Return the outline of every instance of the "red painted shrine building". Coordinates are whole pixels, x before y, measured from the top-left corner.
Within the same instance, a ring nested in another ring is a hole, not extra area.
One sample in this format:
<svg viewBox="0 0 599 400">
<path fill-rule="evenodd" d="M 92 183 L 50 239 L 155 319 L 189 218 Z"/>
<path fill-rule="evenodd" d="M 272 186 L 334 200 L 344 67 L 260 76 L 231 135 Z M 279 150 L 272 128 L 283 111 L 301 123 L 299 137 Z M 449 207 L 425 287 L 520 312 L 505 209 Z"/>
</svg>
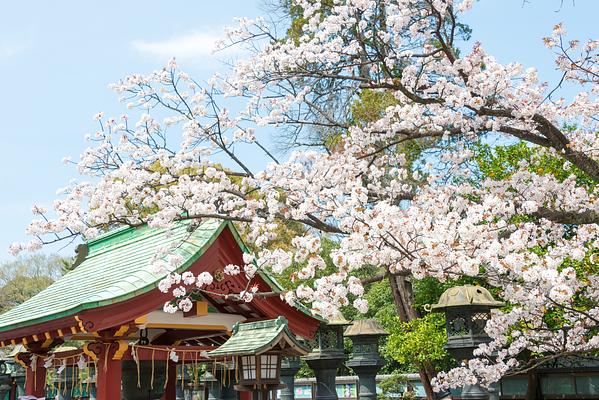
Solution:
<svg viewBox="0 0 599 400">
<path fill-rule="evenodd" d="M 228 341 L 235 324 L 276 319 L 282 315 L 288 322 L 284 330 L 294 338 L 312 339 L 321 322 L 304 310 L 292 307 L 277 296 L 257 298 L 248 303 L 223 295 L 242 292 L 248 285 L 246 274 L 226 275 L 223 268 L 230 264 L 243 265 L 244 246 L 232 223 L 206 219 L 200 224 L 188 220 L 169 230 L 142 227 L 117 229 L 80 246 L 73 270 L 31 299 L 0 316 L 0 346 L 18 345 L 23 350 L 16 355 L 18 362 L 26 368 L 25 394 L 42 397 L 48 392 L 70 391 L 66 398 L 81 396 L 94 391 L 97 400 L 150 398 L 175 399 L 176 388 L 196 384 L 200 370 L 213 372 L 211 376 L 229 383 L 235 381 L 239 372 L 224 368 L 219 375 L 215 362 L 206 354 L 219 348 Z M 152 272 L 150 266 L 160 248 L 179 254 L 185 262 L 175 272 L 191 271 L 196 275 L 204 271 L 210 272 L 215 279 L 203 296 L 196 301 L 191 311 L 169 314 L 162 311 L 164 303 L 172 299 L 172 293 L 162 293 L 157 287 L 162 277 Z M 264 273 L 252 278 L 252 285 L 257 284 L 262 293 L 279 289 L 276 282 Z"/>
</svg>

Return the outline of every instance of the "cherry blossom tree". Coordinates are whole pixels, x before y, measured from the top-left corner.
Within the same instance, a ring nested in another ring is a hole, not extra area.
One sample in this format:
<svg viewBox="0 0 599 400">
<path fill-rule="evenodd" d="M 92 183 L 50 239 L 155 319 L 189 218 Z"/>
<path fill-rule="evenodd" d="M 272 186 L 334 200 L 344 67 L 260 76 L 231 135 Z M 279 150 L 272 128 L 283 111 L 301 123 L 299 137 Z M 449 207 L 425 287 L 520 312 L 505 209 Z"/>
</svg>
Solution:
<svg viewBox="0 0 599 400">
<path fill-rule="evenodd" d="M 302 10 L 302 21 L 290 37 L 263 20 L 240 19 L 221 46 L 243 46 L 251 54 L 203 85 L 179 69 L 173 58 L 165 68 L 146 75 L 134 74 L 111 86 L 130 111 L 118 119 L 97 114 L 99 130 L 88 138 L 90 144 L 77 163 L 78 171 L 90 180 L 66 187 L 49 212 L 38 206 L 33 211 L 40 216 L 27 229 L 34 238 L 29 244 L 13 244 L 12 251 L 34 250 L 46 243 L 80 236 L 90 238 L 115 225 L 170 227 L 182 219 L 218 218 L 238 223 L 255 252 L 245 255 L 244 264 L 227 266 L 226 273 L 253 276 L 261 269 L 283 274 L 295 264 L 294 279 L 313 282 L 282 293 L 259 293 L 250 285 L 237 297 L 250 302 L 254 296 L 280 295 L 290 303 L 303 302 L 324 317 L 332 317 L 341 306 L 351 305 L 362 312 L 367 310 L 363 284 L 388 279 L 398 299 L 398 311 L 415 318 L 409 299 L 409 280 L 430 277 L 445 281 L 465 276 L 476 277 L 497 290 L 509 306 L 493 315 L 485 328 L 493 341 L 477 350 L 477 358 L 438 376 L 434 383 L 439 389 L 477 381 L 487 385 L 506 374 L 523 371 L 560 356 L 597 351 L 599 344 L 598 270 L 589 260 L 597 242 L 599 215 L 596 186 L 599 176 L 597 125 L 599 81 L 598 40 L 568 40 L 564 26 L 557 25 L 543 43 L 554 53 L 563 78 L 553 86 L 539 81 L 536 70 L 514 63 L 501 65 L 476 42 L 470 51 L 461 52 L 460 14 L 471 8 L 473 1 L 433 0 L 296 0 L 292 3 Z M 491 135 L 525 143 L 538 155 L 560 161 L 565 177 L 537 172 L 525 158 L 503 179 L 475 179 L 472 145 Z M 181 276 L 171 272 L 181 260 L 172 249 L 160 249 L 152 268 L 166 274 L 160 290 L 173 292 L 176 300 L 164 306 L 167 311 L 190 308 L 192 293 L 201 293 L 213 278 L 208 274 Z M 267 126 L 299 136 L 308 129 L 322 128 L 335 133 L 335 145 L 324 149 L 299 147 L 285 160 L 279 160 L 263 140 Z M 393 96 L 380 116 L 363 124 L 347 118 L 349 104 L 324 107 L 332 99 L 352 99 L 367 91 Z M 427 149 L 415 167 L 399 149 L 406 142 L 427 141 Z M 339 243 L 330 255 L 336 270 L 329 272 L 320 254 L 323 236 Z M 275 247 L 281 222 L 299 225 L 287 246 Z M 559 96 L 562 84 L 576 85 L 578 94 L 570 101 Z M 258 151 L 271 161 L 258 171 L 249 167 Z M 367 266 L 376 266 L 382 273 L 360 280 L 358 275 Z M 532 362 L 523 362 L 517 357 L 525 352 L 537 354 Z"/>
</svg>

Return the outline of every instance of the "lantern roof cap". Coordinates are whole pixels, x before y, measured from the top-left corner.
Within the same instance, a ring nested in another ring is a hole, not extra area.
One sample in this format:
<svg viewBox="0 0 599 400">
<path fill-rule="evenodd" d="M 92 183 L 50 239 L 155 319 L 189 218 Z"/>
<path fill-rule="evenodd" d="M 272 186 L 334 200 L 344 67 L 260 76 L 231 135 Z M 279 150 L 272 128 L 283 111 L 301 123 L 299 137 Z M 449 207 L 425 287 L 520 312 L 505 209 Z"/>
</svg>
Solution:
<svg viewBox="0 0 599 400">
<path fill-rule="evenodd" d="M 355 320 L 351 326 L 347 328 L 345 332 L 345 336 L 349 337 L 362 336 L 385 336 L 389 334 L 383 327 L 379 322 L 373 319 L 368 319 L 366 320 Z"/>
<path fill-rule="evenodd" d="M 438 303 L 431 306 L 431 310 L 435 312 L 440 312 L 452 307 L 475 306 L 482 306 L 492 308 L 502 307 L 505 304 L 494 299 L 490 292 L 484 287 L 472 285 L 463 285 L 447 289 L 440 297 Z"/>
<path fill-rule="evenodd" d="M 349 321 L 339 312 L 332 318 L 328 320 L 326 320 L 326 325 L 331 326 L 338 326 L 340 325 L 345 326 L 353 324 L 351 323 L 353 322 Z"/>
<path fill-rule="evenodd" d="M 291 332 L 288 327 L 288 322 L 285 318 L 281 316 L 275 319 L 246 323 L 237 323 L 233 326 L 232 335 L 226 342 L 217 349 L 208 353 L 209 357 L 217 358 L 229 356 L 250 355 L 259 355 L 272 350 L 280 353 L 284 355 L 306 355 L 309 351 Z"/>
</svg>

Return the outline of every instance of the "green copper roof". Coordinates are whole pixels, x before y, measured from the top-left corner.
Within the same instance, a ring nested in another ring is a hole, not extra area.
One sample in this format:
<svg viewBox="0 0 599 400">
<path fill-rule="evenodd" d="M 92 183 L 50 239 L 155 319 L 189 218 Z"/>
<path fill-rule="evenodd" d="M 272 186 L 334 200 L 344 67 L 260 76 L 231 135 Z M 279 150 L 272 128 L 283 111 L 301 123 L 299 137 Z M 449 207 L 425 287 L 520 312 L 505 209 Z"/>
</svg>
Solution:
<svg viewBox="0 0 599 400">
<path fill-rule="evenodd" d="M 217 220 L 205 220 L 193 231 L 187 228 L 196 221 L 179 222 L 173 229 L 161 229 L 144 226 L 135 228 L 120 228 L 98 237 L 88 242 L 88 253 L 84 260 L 73 270 L 35 296 L 0 316 L 0 332 L 44 322 L 75 314 L 83 310 L 99 307 L 123 301 L 154 289 L 163 276 L 150 272 L 150 265 L 158 249 L 178 246 L 171 251 L 183 256 L 184 262 L 178 269 L 178 273 L 186 270 L 213 243 L 225 226 L 229 225 L 240 246 L 244 248 L 234 228 L 230 223 Z"/>
<path fill-rule="evenodd" d="M 308 349 L 301 344 L 288 329 L 288 322 L 283 316 L 276 319 L 247 323 L 238 323 L 233 327 L 232 336 L 222 345 L 219 348 L 208 353 L 212 357 L 216 358 L 226 356 L 249 355 L 259 355 L 277 347 L 286 355 L 304 355 L 308 353 Z"/>
</svg>

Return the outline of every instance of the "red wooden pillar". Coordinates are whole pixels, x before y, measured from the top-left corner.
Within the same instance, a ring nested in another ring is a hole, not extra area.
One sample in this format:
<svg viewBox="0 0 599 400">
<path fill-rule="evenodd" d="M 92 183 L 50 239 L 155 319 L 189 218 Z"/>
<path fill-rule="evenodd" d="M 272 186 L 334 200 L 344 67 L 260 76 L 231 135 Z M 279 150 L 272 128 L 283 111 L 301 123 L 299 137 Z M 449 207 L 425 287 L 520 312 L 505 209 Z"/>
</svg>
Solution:
<svg viewBox="0 0 599 400">
<path fill-rule="evenodd" d="M 248 391 L 239 391 L 239 398 L 242 400 L 251 400 L 252 398 L 252 392 Z"/>
<path fill-rule="evenodd" d="M 9 400 L 17 400 L 17 386 L 15 378 L 13 378 L 11 382 L 11 387 L 9 395 Z"/>
<path fill-rule="evenodd" d="M 122 375 L 121 364 L 121 360 L 113 360 L 114 351 L 110 351 L 110 347 L 106 346 L 100 355 L 97 364 L 96 399 L 97 400 L 117 400 L 121 399 L 121 379 Z"/>
<path fill-rule="evenodd" d="M 33 366 L 30 362 L 26 369 L 26 373 L 25 390 L 26 395 L 34 396 L 40 398 L 45 397 L 45 392 L 46 370 L 43 365 L 43 360 L 38 356 L 35 361 L 37 365 Z"/>
<path fill-rule="evenodd" d="M 177 375 L 177 364 L 169 360 L 168 363 L 168 379 L 164 394 L 161 398 L 161 400 L 176 400 Z"/>
</svg>

